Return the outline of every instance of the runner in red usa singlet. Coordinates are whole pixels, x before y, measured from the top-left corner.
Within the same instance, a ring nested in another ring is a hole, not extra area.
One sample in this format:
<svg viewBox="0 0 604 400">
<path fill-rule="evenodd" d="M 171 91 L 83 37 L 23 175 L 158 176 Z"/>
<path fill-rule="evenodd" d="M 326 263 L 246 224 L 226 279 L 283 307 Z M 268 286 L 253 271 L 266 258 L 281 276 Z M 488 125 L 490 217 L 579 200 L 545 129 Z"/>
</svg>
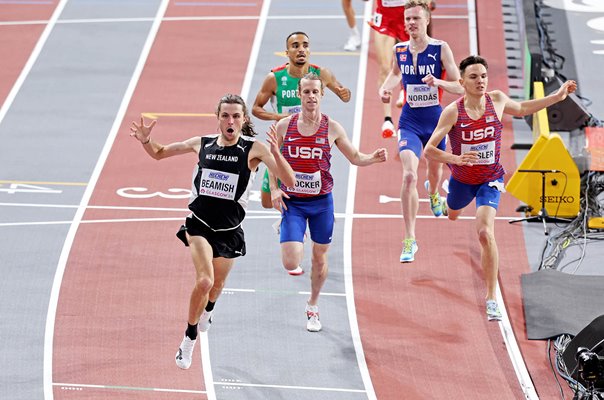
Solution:
<svg viewBox="0 0 604 400">
<path fill-rule="evenodd" d="M 494 233 L 494 224 L 501 193 L 505 192 L 503 178 L 505 172 L 500 162 L 501 137 L 503 128 L 501 120 L 504 113 L 519 117 L 531 114 L 565 99 L 568 94 L 577 90 L 575 81 L 566 81 L 557 91 L 543 98 L 517 102 L 498 90 L 487 92 L 488 78 L 486 60 L 478 56 L 470 56 L 461 61 L 459 68 L 461 76 L 460 82 L 465 92 L 464 96 L 457 101 L 448 105 L 441 114 L 437 125 L 425 147 L 425 157 L 434 162 L 446 163 L 450 166 L 452 174 L 444 210 L 450 220 L 456 220 L 467 206 L 475 199 L 477 241 L 481 248 L 481 264 L 486 284 L 486 314 L 488 320 L 501 320 L 502 316 L 496 298 L 498 267 L 498 251 Z M 448 133 L 451 143 L 452 153 L 438 149 L 438 144 Z"/>
<path fill-rule="evenodd" d="M 303 238 L 308 225 L 312 245 L 312 260 L 311 291 L 306 306 L 307 321 L 306 326 L 309 332 L 318 332 L 323 328 L 319 319 L 318 303 L 320 292 L 328 274 L 327 254 L 332 238 L 334 222 L 334 206 L 332 194 L 333 180 L 330 170 L 331 149 L 334 144 L 353 165 L 366 166 L 387 160 L 386 149 L 378 149 L 370 154 L 361 153 L 351 143 L 341 125 L 320 112 L 320 105 L 324 92 L 323 83 L 316 74 L 308 73 L 299 82 L 299 91 L 301 102 L 301 112 L 280 120 L 275 127 L 282 155 L 292 167 L 296 180 L 295 185 L 288 186 L 283 183 L 277 189 L 274 179 L 271 183 L 271 197 L 274 207 L 282 213 L 280 232 L 281 253 L 283 266 L 289 271 L 299 269 L 304 253 Z"/>
</svg>

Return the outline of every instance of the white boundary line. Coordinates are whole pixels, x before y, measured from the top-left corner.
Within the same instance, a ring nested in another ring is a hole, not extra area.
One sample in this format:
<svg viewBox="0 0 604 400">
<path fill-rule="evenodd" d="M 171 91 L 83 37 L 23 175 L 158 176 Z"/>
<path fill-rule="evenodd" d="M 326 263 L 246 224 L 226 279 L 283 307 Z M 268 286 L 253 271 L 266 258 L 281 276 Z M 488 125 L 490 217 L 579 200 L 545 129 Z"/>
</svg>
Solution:
<svg viewBox="0 0 604 400">
<path fill-rule="evenodd" d="M 53 374 L 53 350 L 55 321 L 59 295 L 62 281 L 69 254 L 77 231 L 82 218 L 116 137 L 139 79 L 157 33 L 163 16 L 170 0 L 162 0 L 157 12 L 136 66 L 122 100 L 111 129 L 82 198 L 78 209 L 75 214 L 63 246 L 55 274 L 51 291 L 46 321 L 44 349 L 44 365 L 43 369 L 44 381 L 44 399 L 53 400 L 53 386 L 52 382 Z M 65 2 L 61 2 L 60 9 L 64 8 Z M 58 9 L 53 16 L 59 16 Z"/>
<path fill-rule="evenodd" d="M 116 223 L 149 222 L 182 221 L 185 217 L 184 215 L 180 217 L 162 217 L 140 218 L 125 218 L 86 220 L 82 220 L 78 223 L 83 224 Z M 335 213 L 335 217 L 339 219 L 402 219 L 402 214 L 354 214 L 350 215 L 345 213 Z M 56 225 L 69 225 L 74 222 L 71 220 L 56 220 L 52 221 L 39 221 L 17 222 L 0 222 L 0 227 L 21 226 Z M 266 215 L 246 216 L 246 220 L 251 219 L 275 219 L 279 217 L 278 213 Z M 437 219 L 432 215 L 417 215 L 416 218 L 421 219 Z M 516 217 L 496 217 L 495 219 L 501 221 L 508 221 L 516 219 Z M 475 216 L 461 216 L 457 220 L 476 220 Z M 447 218 L 441 218 L 442 221 L 447 221 Z"/>
<path fill-rule="evenodd" d="M 499 327 L 508 352 L 509 357 L 515 371 L 521 389 L 526 399 L 531 400 L 538 400 L 539 398 L 534 387 L 532 380 L 525 364 L 514 333 L 500 289 L 499 282 L 497 282 L 496 291 L 496 296 L 502 315 L 502 319 L 499 323 Z"/>
<path fill-rule="evenodd" d="M 117 390 L 144 391 L 160 392 L 175 393 L 184 393 L 201 394 L 205 394 L 206 391 L 179 389 L 153 388 L 139 387 L 121 386 L 111 385 L 89 384 L 62 383 L 61 383 L 53 383 L 53 386 L 57 387 L 61 387 L 61 389 L 68 388 L 83 388 L 102 389 Z"/>
<path fill-rule="evenodd" d="M 254 39 L 252 46 L 240 95 L 248 105 L 247 97 L 249 93 L 256 66 L 261 44 L 265 29 L 269 9 L 270 9 L 271 0 L 264 0 L 262 6 Z M 206 387 L 208 400 L 216 400 L 215 384 L 212 371 L 211 362 L 209 341 L 207 332 L 203 332 L 199 334 L 200 342 L 200 348 L 202 363 L 202 369 L 204 377 L 204 382 Z"/>
<path fill-rule="evenodd" d="M 241 96 L 246 102 L 246 104 L 250 103 L 247 98 L 248 98 L 252 80 L 253 80 L 254 74 L 265 29 L 271 2 L 271 0 L 264 0 L 259 18 L 258 24 L 253 43 L 241 91 Z"/>
<path fill-rule="evenodd" d="M 343 266 L 345 289 L 350 330 L 359 370 L 367 396 L 369 400 L 378 400 L 373 386 L 364 353 L 357 317 L 354 295 L 352 267 L 352 238 L 353 218 L 358 167 L 351 164 L 349 171 L 347 193 L 346 209 L 344 227 L 343 250 Z M 352 143 L 358 149 L 360 145 L 364 98 L 370 35 L 369 24 L 362 24 L 362 42 L 356 92 L 355 115 L 354 119 Z M 364 9 L 364 20 L 369 20 L 372 12 L 372 2 L 366 2 Z"/>
<path fill-rule="evenodd" d="M 511 362 L 516 374 L 521 389 L 526 399 L 533 400 L 538 400 L 539 398 L 534 387 L 531 377 L 528 371 L 514 334 L 500 289 L 499 281 L 497 281 L 496 292 L 496 299 L 502 314 L 502 319 L 499 323 L 499 327 Z M 470 54 L 478 55 L 478 41 L 475 0 L 468 0 L 468 17 L 470 45 Z"/>
<path fill-rule="evenodd" d="M 467 0 L 468 18 L 469 42 L 470 54 L 474 55 L 478 55 L 478 42 L 477 31 L 476 8 L 476 0 Z"/>
<path fill-rule="evenodd" d="M 231 21 L 254 20 L 261 19 L 257 16 L 186 16 L 184 17 L 164 17 L 161 22 L 184 21 Z M 59 24 L 101 23 L 115 23 L 138 22 L 149 22 L 154 20 L 151 18 L 93 18 L 89 19 L 68 19 L 56 21 Z M 307 15 L 303 16 L 297 15 L 280 15 L 268 16 L 267 14 L 266 19 L 271 20 L 340 20 L 346 18 L 342 15 Z M 4 21 L 0 22 L 0 26 L 37 25 L 43 25 L 49 23 L 49 21 L 43 20 L 31 20 L 29 21 Z M 462 15 L 433 15 L 431 19 L 466 19 L 469 17 Z"/>
<path fill-rule="evenodd" d="M 45 44 L 51 32 L 58 21 L 58 19 L 64 8 L 68 0 L 60 0 L 60 1 L 52 15 L 48 21 L 44 21 L 47 23 L 46 27 L 40 36 L 29 58 L 21 71 L 21 72 L 7 96 L 0 110 L 0 124 L 1 124 L 22 86 L 26 78 L 37 60 L 39 55 Z"/>
<path fill-rule="evenodd" d="M 236 381 L 222 381 L 220 382 L 213 382 L 213 385 L 232 387 L 254 387 L 265 388 L 288 389 L 312 391 L 342 392 L 349 393 L 364 393 L 364 390 L 356 389 L 336 388 L 324 387 L 304 386 L 284 385 L 247 383 Z M 117 386 L 111 385 L 89 384 L 63 383 L 54 383 L 53 385 L 57 387 L 72 388 L 88 388 L 99 389 L 118 390 L 143 391 L 178 393 L 207 394 L 207 391 L 177 389 L 172 389 L 139 387 Z M 207 334 L 202 334 L 207 337 Z"/>
</svg>

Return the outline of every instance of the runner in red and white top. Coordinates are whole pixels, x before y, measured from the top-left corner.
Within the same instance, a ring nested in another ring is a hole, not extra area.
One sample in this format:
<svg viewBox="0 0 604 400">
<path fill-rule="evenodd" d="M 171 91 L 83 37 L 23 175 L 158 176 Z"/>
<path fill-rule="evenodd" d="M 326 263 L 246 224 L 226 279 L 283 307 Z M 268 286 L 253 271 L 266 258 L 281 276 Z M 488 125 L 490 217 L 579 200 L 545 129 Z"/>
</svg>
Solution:
<svg viewBox="0 0 604 400">
<path fill-rule="evenodd" d="M 518 102 L 511 99 L 500 90 L 494 90 L 487 93 L 488 79 L 486 60 L 478 56 L 470 56 L 461 61 L 459 68 L 461 76 L 460 82 L 466 93 L 462 98 L 446 107 L 440 117 L 439 122 L 425 148 L 425 156 L 429 159 L 448 164 L 452 171 L 448 194 L 445 206 L 449 219 L 456 220 L 471 201 L 476 198 L 476 229 L 481 249 L 481 260 L 486 282 L 486 311 L 488 320 L 501 320 L 501 314 L 496 301 L 496 290 L 498 270 L 498 251 L 494 234 L 494 222 L 501 193 L 505 191 L 503 179 L 504 171 L 500 163 L 500 145 L 502 129 L 502 117 L 504 113 L 518 117 L 533 114 L 542 109 L 564 100 L 568 95 L 576 90 L 576 81 L 568 80 L 555 92 L 543 98 Z M 437 146 L 448 133 L 451 144 L 452 153 L 438 149 Z"/>
<path fill-rule="evenodd" d="M 353 165 L 366 166 L 387 160 L 387 150 L 381 147 L 370 154 L 361 153 L 352 145 L 343 127 L 336 121 L 321 113 L 320 105 L 324 92 L 323 83 L 315 73 L 309 73 L 300 80 L 298 89 L 301 101 L 301 112 L 280 120 L 276 125 L 277 140 L 284 158 L 290 163 L 296 177 L 296 184 L 291 186 L 283 185 L 278 188 L 276 179 L 271 175 L 270 183 L 273 206 L 282 213 L 280 232 L 281 253 L 284 267 L 289 271 L 297 269 L 303 257 L 303 238 L 308 224 L 312 244 L 312 254 L 311 293 L 306 306 L 307 319 L 307 330 L 314 332 L 321 330 L 317 305 L 320 291 L 327 277 L 327 254 L 332 238 L 334 222 L 334 210 L 332 194 L 333 180 L 330 173 L 331 148 L 334 144 Z"/>
</svg>

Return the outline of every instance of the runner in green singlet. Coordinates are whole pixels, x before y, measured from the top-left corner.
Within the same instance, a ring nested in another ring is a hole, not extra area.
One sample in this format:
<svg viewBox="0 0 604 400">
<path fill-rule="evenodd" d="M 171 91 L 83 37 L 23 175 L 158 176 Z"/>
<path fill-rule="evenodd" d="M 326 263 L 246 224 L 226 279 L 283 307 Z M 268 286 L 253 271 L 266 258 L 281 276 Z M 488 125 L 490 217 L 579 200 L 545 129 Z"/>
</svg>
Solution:
<svg viewBox="0 0 604 400">
<path fill-rule="evenodd" d="M 286 55 L 289 60 L 286 64 L 272 69 L 265 79 L 256 97 L 251 113 L 256 117 L 263 120 L 279 120 L 300 111 L 300 99 L 297 92 L 298 82 L 307 72 L 313 72 L 319 76 L 324 85 L 338 96 L 344 102 L 350 101 L 351 91 L 338 82 L 330 70 L 309 63 L 310 48 L 308 35 L 303 32 L 293 32 L 286 38 Z M 261 191 L 261 203 L 264 208 L 273 208 L 270 193 L 268 174 L 265 170 Z M 274 103 L 272 111 L 267 111 L 264 107 L 269 102 Z"/>
</svg>

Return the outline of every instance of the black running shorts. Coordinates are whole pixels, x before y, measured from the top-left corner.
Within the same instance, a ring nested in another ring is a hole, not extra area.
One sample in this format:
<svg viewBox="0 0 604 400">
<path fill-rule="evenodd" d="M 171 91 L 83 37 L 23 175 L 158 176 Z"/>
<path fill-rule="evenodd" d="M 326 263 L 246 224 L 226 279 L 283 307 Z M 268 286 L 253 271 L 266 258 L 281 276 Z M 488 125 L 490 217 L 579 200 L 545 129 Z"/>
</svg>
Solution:
<svg viewBox="0 0 604 400">
<path fill-rule="evenodd" d="M 241 226 L 232 230 L 215 232 L 194 217 L 192 216 L 186 218 L 185 225 L 182 225 L 176 235 L 187 247 L 189 244 L 185 232 L 192 236 L 202 236 L 208 241 L 212 248 L 213 252 L 213 258 L 221 257 L 228 258 L 237 258 L 246 254 L 246 249 L 245 245 L 244 232 Z"/>
</svg>

